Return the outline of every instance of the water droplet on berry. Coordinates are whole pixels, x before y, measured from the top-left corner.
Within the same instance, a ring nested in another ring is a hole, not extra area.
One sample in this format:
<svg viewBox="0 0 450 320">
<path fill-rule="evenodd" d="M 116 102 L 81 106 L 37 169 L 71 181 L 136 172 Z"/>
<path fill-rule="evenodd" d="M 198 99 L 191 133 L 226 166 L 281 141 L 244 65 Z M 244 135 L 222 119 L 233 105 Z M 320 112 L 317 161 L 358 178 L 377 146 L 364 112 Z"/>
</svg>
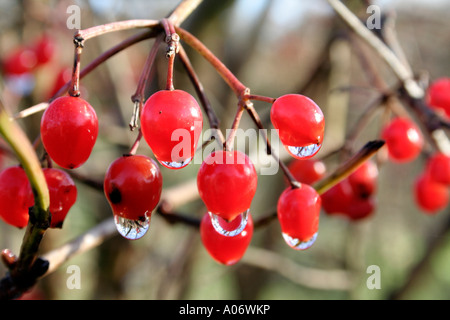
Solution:
<svg viewBox="0 0 450 320">
<path fill-rule="evenodd" d="M 289 235 L 285 233 L 281 233 L 286 243 L 292 248 L 298 250 L 305 250 L 311 247 L 317 239 L 318 233 L 316 232 L 309 240 L 305 241 L 300 240 L 296 238 L 294 238 Z"/>
<path fill-rule="evenodd" d="M 249 215 L 250 209 L 249 209 L 238 216 L 230 222 L 228 222 L 222 218 L 215 214 L 208 212 L 211 218 L 211 221 L 214 228 L 218 233 L 225 236 L 232 237 L 239 235 L 243 231 L 247 224 Z"/>
<path fill-rule="evenodd" d="M 179 162 L 159 161 L 162 165 L 170 169 L 180 169 L 185 167 L 191 162 L 193 158 L 190 158 L 183 161 Z"/>
<path fill-rule="evenodd" d="M 304 159 L 309 158 L 313 156 L 318 152 L 322 145 L 320 144 L 311 144 L 311 145 L 300 147 L 292 146 L 288 146 L 287 148 L 290 154 L 297 158 L 302 159 Z"/>
<path fill-rule="evenodd" d="M 141 238 L 145 235 L 149 228 L 150 224 L 150 218 L 145 216 L 145 219 L 133 220 L 124 218 L 118 215 L 114 215 L 114 221 L 117 229 L 120 235 L 129 240 L 136 240 Z"/>
</svg>

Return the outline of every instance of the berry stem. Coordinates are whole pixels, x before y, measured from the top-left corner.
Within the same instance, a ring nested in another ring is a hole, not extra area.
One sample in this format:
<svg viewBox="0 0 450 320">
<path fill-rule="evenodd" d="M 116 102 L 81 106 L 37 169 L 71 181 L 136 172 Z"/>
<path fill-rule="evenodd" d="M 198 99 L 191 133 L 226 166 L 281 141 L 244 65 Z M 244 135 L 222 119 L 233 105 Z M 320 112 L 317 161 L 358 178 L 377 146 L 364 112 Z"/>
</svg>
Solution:
<svg viewBox="0 0 450 320">
<path fill-rule="evenodd" d="M 156 38 L 150 51 L 148 55 L 139 79 L 135 93 L 132 95 L 131 99 L 134 104 L 134 110 L 131 121 L 129 125 L 131 130 L 134 130 L 138 125 L 139 116 L 141 112 L 142 107 L 144 98 L 144 94 L 145 88 L 148 82 L 155 59 L 160 45 L 165 37 L 161 32 Z M 138 107 L 137 109 L 136 104 Z"/>
<path fill-rule="evenodd" d="M 112 32 L 132 29 L 143 28 L 153 28 L 159 26 L 159 21 L 155 20 L 141 19 L 131 20 L 119 21 L 101 25 L 81 30 L 80 30 L 75 34 L 75 38 L 86 40 Z"/>
<path fill-rule="evenodd" d="M 216 70 L 221 76 L 224 80 L 239 98 L 246 92 L 247 88 L 244 84 L 242 84 L 239 80 L 218 58 L 198 39 L 190 33 L 182 28 L 175 26 L 175 30 L 183 40 L 205 58 Z"/>
<path fill-rule="evenodd" d="M 71 82 L 71 86 L 69 89 L 69 95 L 73 97 L 79 97 L 80 95 L 80 84 L 79 86 L 80 78 L 80 77 L 81 55 L 83 50 L 84 44 L 84 40 L 78 38 L 74 38 L 75 51 L 74 54 L 74 62 Z"/>
<path fill-rule="evenodd" d="M 140 142 L 142 138 L 142 132 L 140 129 L 138 132 L 138 136 L 137 136 L 135 141 L 130 149 L 129 154 L 131 155 L 135 155 L 139 146 Z"/>
<path fill-rule="evenodd" d="M 254 108 L 253 104 L 247 101 L 246 104 L 246 109 L 253 121 L 257 126 L 260 130 L 263 135 L 266 142 L 267 149 L 266 150 L 267 154 L 272 156 L 279 164 L 284 174 L 288 180 L 292 188 L 297 188 L 301 185 L 295 178 L 292 174 L 288 168 L 273 151 L 265 130 L 261 120 L 258 114 Z"/>
<path fill-rule="evenodd" d="M 194 88 L 199 98 L 201 104 L 207 116 L 210 128 L 216 130 L 219 139 L 222 146 L 225 141 L 223 134 L 219 129 L 220 121 L 211 106 L 210 102 L 205 93 L 204 88 L 197 75 L 182 45 L 180 43 L 179 48 L 179 54 L 180 60 L 194 86 Z"/>
<path fill-rule="evenodd" d="M 272 104 L 275 102 L 276 98 L 269 97 L 260 95 L 248 94 L 249 95 L 245 95 L 245 99 L 251 100 L 255 100 L 265 102 Z"/>
<path fill-rule="evenodd" d="M 45 232 L 49 225 L 50 219 L 50 215 L 48 211 L 50 201 L 49 197 L 49 193 L 45 177 L 42 170 L 40 162 L 32 145 L 23 131 L 15 122 L 11 121 L 0 99 L 0 133 L 4 139 L 10 146 L 16 155 L 25 171 L 29 180 L 34 196 L 35 205 L 30 208 L 30 219 L 24 237 L 17 262 L 11 272 L 10 277 L 11 281 L 20 287 L 19 283 L 25 279 L 32 276 L 36 277 L 36 274 L 32 271 L 35 266 L 39 246 Z M 41 275 L 42 270 L 34 270 Z"/>
<path fill-rule="evenodd" d="M 167 75 L 166 90 L 174 90 L 173 77 L 173 73 L 175 57 L 179 50 L 179 37 L 176 33 L 173 25 L 169 21 L 168 19 L 162 19 L 161 22 L 164 28 L 166 36 L 167 48 L 166 52 L 166 56 L 168 59 L 168 68 Z"/>
<path fill-rule="evenodd" d="M 348 176 L 353 172 L 361 165 L 376 153 L 385 143 L 383 140 L 374 140 L 367 143 L 355 154 L 349 159 L 345 162 L 340 165 L 332 174 L 326 177 L 315 184 L 314 187 L 319 194 L 322 194 Z"/>
</svg>

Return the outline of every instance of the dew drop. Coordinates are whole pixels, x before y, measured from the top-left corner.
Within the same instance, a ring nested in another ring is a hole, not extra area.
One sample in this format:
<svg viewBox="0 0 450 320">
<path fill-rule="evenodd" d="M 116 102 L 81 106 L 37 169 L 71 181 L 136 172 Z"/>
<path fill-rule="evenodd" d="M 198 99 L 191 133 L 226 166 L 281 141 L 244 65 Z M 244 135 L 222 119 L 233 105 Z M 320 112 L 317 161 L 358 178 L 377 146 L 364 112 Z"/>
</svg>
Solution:
<svg viewBox="0 0 450 320">
<path fill-rule="evenodd" d="M 286 243 L 292 248 L 298 250 L 305 250 L 311 247 L 317 239 L 318 233 L 316 232 L 309 240 L 305 241 L 300 240 L 296 238 L 294 238 L 285 233 L 281 233 Z"/>
<path fill-rule="evenodd" d="M 191 162 L 193 158 L 190 158 L 183 161 L 179 162 L 159 161 L 162 165 L 170 169 L 180 169 L 185 167 Z"/>
<path fill-rule="evenodd" d="M 300 147 L 292 146 L 288 146 L 287 148 L 290 154 L 291 154 L 295 157 L 300 159 L 304 159 L 309 158 L 313 156 L 318 152 L 322 145 L 320 144 L 311 144 L 311 145 Z"/>
<path fill-rule="evenodd" d="M 145 235 L 149 228 L 150 224 L 150 218 L 146 216 L 144 220 L 135 220 L 127 219 L 117 215 L 115 215 L 114 220 L 116 227 L 120 235 L 129 240 L 136 240 L 141 238 Z"/>
<path fill-rule="evenodd" d="M 246 226 L 248 221 L 248 217 L 250 210 L 249 208 L 248 210 L 242 213 L 230 222 L 225 221 L 224 219 L 215 214 L 208 212 L 211 218 L 211 221 L 214 228 L 218 233 L 225 236 L 232 237 L 239 235 L 243 231 Z"/>
</svg>

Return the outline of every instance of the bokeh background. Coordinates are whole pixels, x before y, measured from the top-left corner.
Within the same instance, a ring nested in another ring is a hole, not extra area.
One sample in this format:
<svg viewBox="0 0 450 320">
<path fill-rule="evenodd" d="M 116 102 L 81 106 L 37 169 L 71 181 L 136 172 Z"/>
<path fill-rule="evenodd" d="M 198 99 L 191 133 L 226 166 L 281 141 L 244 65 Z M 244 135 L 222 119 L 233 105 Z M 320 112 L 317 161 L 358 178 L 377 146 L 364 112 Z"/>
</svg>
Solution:
<svg viewBox="0 0 450 320">
<path fill-rule="evenodd" d="M 141 240 L 129 241 L 116 234 L 97 247 L 74 257 L 51 274 L 40 280 L 33 291 L 41 299 L 299 299 L 450 299 L 450 267 L 449 208 L 429 216 L 415 205 L 412 188 L 414 180 L 423 169 L 426 153 L 411 163 L 400 165 L 386 161 L 383 148 L 377 157 L 380 162 L 376 210 L 369 218 L 354 222 L 339 216 L 321 215 L 319 235 L 314 245 L 306 251 L 296 251 L 287 246 L 281 236 L 279 223 L 275 220 L 255 230 L 251 244 L 242 260 L 233 266 L 222 266 L 211 258 L 202 245 L 197 228 L 182 223 L 172 224 L 158 214 L 153 215 L 150 230 Z M 380 75 L 389 86 L 396 84 L 396 78 L 380 59 L 349 33 L 324 0 L 229 0 L 219 1 L 205 0 L 182 25 L 204 43 L 255 94 L 277 97 L 287 93 L 300 93 L 312 97 L 324 111 L 327 123 L 324 144 L 316 158 L 323 158 L 329 173 L 343 161 L 343 154 L 331 154 L 340 147 L 364 111 L 380 93 L 370 82 L 370 75 L 360 62 L 357 50 L 366 50 L 370 61 L 375 64 Z M 0 78 L 0 92 L 3 101 L 12 114 L 47 100 L 59 70 L 72 67 L 74 30 L 67 29 L 68 7 L 74 4 L 81 8 L 81 28 L 127 19 L 160 19 L 168 15 L 179 2 L 175 0 L 10 1 L 0 0 L 0 58 L 21 44 L 28 44 L 46 31 L 54 40 L 56 53 L 51 61 L 33 72 L 28 91 L 17 91 L 4 74 Z M 128 127 L 133 107 L 131 101 L 143 64 L 154 40 L 146 40 L 116 55 L 82 79 L 82 95 L 96 109 L 100 123 L 99 139 L 88 162 L 74 172 L 101 182 L 109 163 L 130 148 L 136 136 Z M 406 57 L 413 69 L 425 82 L 450 74 L 448 46 L 450 42 L 449 1 L 389 1 L 372 2 L 379 5 L 383 14 L 395 20 L 395 30 Z M 45 253 L 88 231 L 99 223 L 113 217 L 103 193 L 77 179 L 78 197 L 61 230 L 48 230 L 40 250 Z M 223 132 L 230 127 L 238 101 L 214 69 L 194 51 L 186 48 L 214 109 L 220 119 Z M 259 175 L 257 194 L 250 208 L 255 220 L 275 212 L 278 197 L 286 186 L 282 172 L 272 175 Z M 138 31 L 130 30 L 105 35 L 88 41 L 83 52 L 82 67 L 103 52 Z M 161 167 L 166 190 L 194 181 L 200 164 L 194 162 L 183 170 L 173 171 Z M 384 113 L 380 112 L 359 132 L 350 149 L 356 151 L 369 140 L 378 139 Z M 19 251 L 24 232 L 0 221 L 0 247 Z M 146 91 L 148 95 L 164 86 L 166 62 L 162 47 L 154 69 L 154 77 Z M 178 206 L 175 211 L 199 219 L 205 212 L 204 204 L 198 198 Z M 41 112 L 18 120 L 32 142 L 37 137 Z M 66 284 L 70 265 L 79 266 L 81 271 L 81 289 L 69 289 Z M 176 63 L 175 86 L 195 94 L 187 76 L 180 65 Z M 370 275 L 367 268 L 372 265 L 380 267 L 381 289 L 369 289 L 366 282 Z M 363 21 L 370 16 L 366 11 L 368 1 L 344 1 Z M 271 129 L 268 103 L 257 102 L 255 106 L 266 127 Z M 14 156 L 4 155 L 1 166 L 18 163 Z M 248 116 L 244 115 L 240 128 L 255 128 Z M 137 152 L 152 156 L 151 151 L 143 140 Z M 291 160 L 282 148 L 279 155 L 288 164 Z M 194 191 L 180 189 L 181 196 Z M 0 274 L 4 275 L 7 269 L 1 264 Z"/>
</svg>

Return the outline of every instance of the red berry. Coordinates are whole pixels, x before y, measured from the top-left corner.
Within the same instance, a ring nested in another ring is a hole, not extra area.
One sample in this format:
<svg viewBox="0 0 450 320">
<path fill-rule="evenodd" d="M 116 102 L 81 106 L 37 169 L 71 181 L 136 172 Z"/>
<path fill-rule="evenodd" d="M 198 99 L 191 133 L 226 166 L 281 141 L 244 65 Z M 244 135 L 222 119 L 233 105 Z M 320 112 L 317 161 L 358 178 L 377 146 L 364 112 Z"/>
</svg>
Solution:
<svg viewBox="0 0 450 320">
<path fill-rule="evenodd" d="M 19 228 L 23 228 L 28 224 L 29 216 L 29 208 L 34 205 L 34 199 L 30 184 L 24 170 L 19 166 L 14 166 L 3 169 L 0 173 L 0 216 L 6 223 Z"/>
<path fill-rule="evenodd" d="M 442 153 L 436 153 L 431 156 L 427 161 L 426 165 L 426 169 L 431 178 L 435 181 L 446 185 L 450 185 L 450 157 Z"/>
<path fill-rule="evenodd" d="M 322 161 L 313 159 L 307 159 L 301 160 L 295 159 L 289 164 L 288 168 L 296 180 L 302 183 L 311 185 L 319 180 L 325 176 L 326 170 L 326 166 Z"/>
<path fill-rule="evenodd" d="M 322 203 L 322 207 L 327 214 L 331 215 L 335 215 L 335 214 L 349 218 L 352 220 L 359 220 L 371 216 L 375 210 L 375 200 L 372 194 L 367 193 L 368 188 L 359 189 L 352 186 L 348 178 L 346 178 L 325 192 L 321 195 Z M 359 192 L 365 190 L 361 193 Z"/>
<path fill-rule="evenodd" d="M 49 156 L 60 166 L 67 169 L 73 169 L 79 167 L 86 162 L 90 155 L 95 144 L 98 134 L 98 120 L 95 111 L 89 103 L 79 97 L 63 96 L 52 101 L 42 116 L 40 129 L 42 142 Z"/>
<path fill-rule="evenodd" d="M 414 160 L 420 153 L 424 143 L 422 133 L 415 123 L 408 119 L 398 117 L 391 121 L 382 131 L 382 139 L 385 140 L 389 155 L 391 159 L 396 162 L 408 162 Z"/>
<path fill-rule="evenodd" d="M 372 215 L 375 210 L 375 206 L 376 206 L 374 197 L 363 198 L 353 194 L 353 198 L 351 200 L 347 209 L 344 213 L 346 216 L 352 220 L 360 220 L 368 217 Z"/>
<path fill-rule="evenodd" d="M 355 195 L 362 198 L 367 198 L 376 192 L 377 184 L 378 173 L 378 169 L 375 163 L 369 160 L 368 160 L 360 166 L 351 174 L 347 178 L 352 188 Z"/>
<path fill-rule="evenodd" d="M 200 135 L 203 123 L 203 119 L 202 112 L 195 98 L 185 91 L 179 90 L 162 90 L 151 95 L 144 105 L 141 116 L 141 127 L 143 136 L 157 159 L 165 166 L 172 169 L 178 169 L 186 166 L 192 159 L 194 155 Z"/>
<path fill-rule="evenodd" d="M 159 202 L 162 190 L 163 180 L 160 170 L 156 162 L 147 156 L 141 155 L 124 155 L 111 163 L 107 170 L 104 180 L 104 191 L 107 199 L 112 209 L 114 215 L 122 217 L 131 220 L 145 220 L 146 217 L 150 217 L 152 212 Z"/>
<path fill-rule="evenodd" d="M 418 206 L 426 213 L 433 214 L 447 206 L 449 201 L 449 191 L 448 186 L 437 182 L 430 178 L 430 176 L 425 172 L 418 176 L 414 184 L 414 198 Z"/>
<path fill-rule="evenodd" d="M 302 250 L 309 248 L 314 242 L 318 234 L 319 222 L 319 218 L 321 207 L 321 199 L 318 193 L 310 186 L 306 184 L 302 184 L 297 188 L 289 187 L 283 191 L 278 201 L 277 207 L 278 217 L 284 239 L 289 246 L 295 249 Z"/>
<path fill-rule="evenodd" d="M 450 78 L 443 77 L 434 81 L 429 87 L 427 91 L 427 95 L 426 97 L 428 105 L 433 109 L 442 110 L 447 117 L 450 117 Z"/>
<path fill-rule="evenodd" d="M 248 211 L 257 189 L 257 174 L 254 166 L 250 159 L 246 154 L 239 151 L 224 151 L 220 150 L 212 153 L 205 159 L 200 168 L 197 177 L 197 183 L 199 194 L 204 203 L 207 207 L 208 211 L 228 221 L 232 220 L 241 214 Z"/>
<path fill-rule="evenodd" d="M 253 233 L 253 221 L 251 215 L 249 215 L 247 223 L 243 231 L 234 237 L 225 236 L 217 232 L 213 226 L 210 215 L 207 213 L 202 218 L 200 226 L 200 232 L 202 243 L 212 258 L 219 263 L 226 265 L 232 265 L 238 262 L 244 255 L 251 241 Z M 235 229 L 240 222 L 239 217 L 229 223 L 219 217 L 222 228 L 230 231 Z"/>
<path fill-rule="evenodd" d="M 75 184 L 68 173 L 55 168 L 45 168 L 43 171 L 47 184 L 49 190 L 50 202 L 49 210 L 51 214 L 51 228 L 62 228 L 63 223 L 68 212 L 76 201 L 77 197 L 77 189 Z"/>
<path fill-rule="evenodd" d="M 322 206 L 325 212 L 329 214 L 344 214 L 347 212 L 353 198 L 353 192 L 352 188 L 348 182 L 348 180 L 344 179 L 329 189 L 321 195 L 322 202 Z"/>
<path fill-rule="evenodd" d="M 281 141 L 291 155 L 296 158 L 303 159 L 309 158 L 315 155 L 319 150 L 323 142 L 325 121 L 323 113 L 316 103 L 309 98 L 305 96 L 297 94 L 287 94 L 276 99 L 272 106 L 270 114 L 271 121 L 275 129 L 279 130 L 279 136 Z"/>
<path fill-rule="evenodd" d="M 35 51 L 25 46 L 22 46 L 17 48 L 11 52 L 6 56 L 2 62 L 2 66 L 4 74 L 11 75 L 20 75 L 32 72 L 35 67 L 36 67 L 37 63 L 37 57 Z"/>
<path fill-rule="evenodd" d="M 42 65 L 48 63 L 53 57 L 55 53 L 55 48 L 56 46 L 54 41 L 49 35 L 45 34 L 35 41 L 32 47 L 32 48 L 36 55 L 37 59 L 37 63 L 38 65 Z"/>
</svg>

